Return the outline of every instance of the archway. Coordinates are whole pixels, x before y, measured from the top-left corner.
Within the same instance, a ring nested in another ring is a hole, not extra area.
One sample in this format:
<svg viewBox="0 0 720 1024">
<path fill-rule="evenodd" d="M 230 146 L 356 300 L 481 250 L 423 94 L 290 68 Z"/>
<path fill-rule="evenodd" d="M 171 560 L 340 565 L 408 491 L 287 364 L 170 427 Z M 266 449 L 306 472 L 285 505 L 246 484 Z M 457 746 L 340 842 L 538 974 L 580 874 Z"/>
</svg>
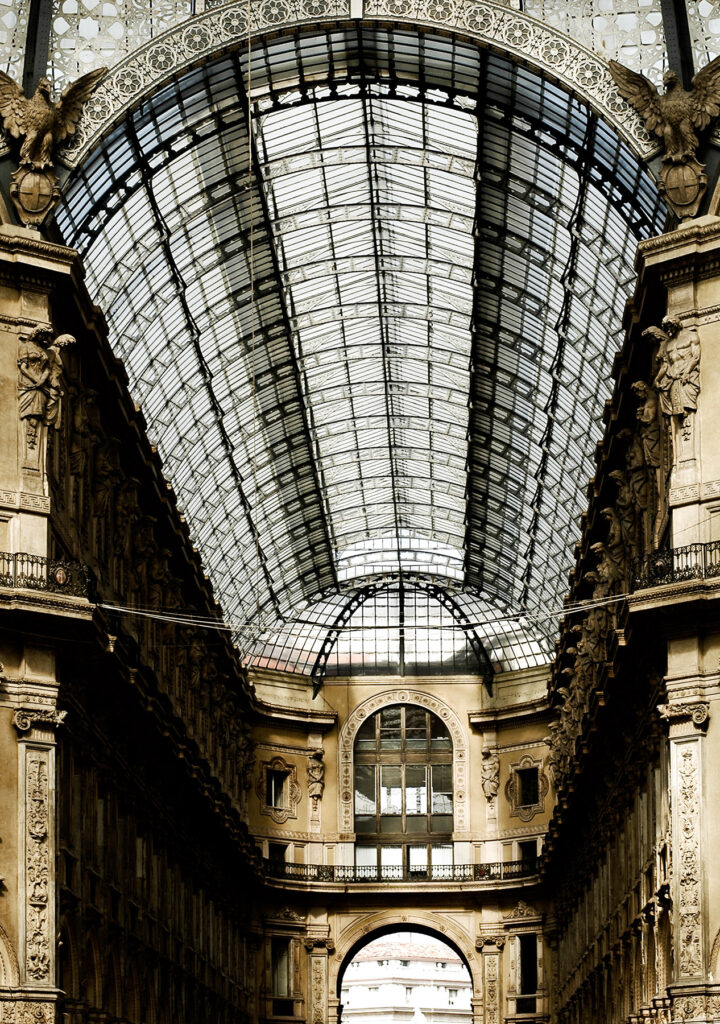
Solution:
<svg viewBox="0 0 720 1024">
<path fill-rule="evenodd" d="M 428 929 L 396 929 L 387 930 L 362 944 L 345 964 L 339 981 L 340 1015 L 344 1024 L 362 1024 L 369 1019 L 380 1024 L 397 1019 L 398 1014 L 413 1013 L 413 1021 L 443 1021 L 446 1015 L 458 1024 L 471 1024 L 473 988 L 472 975 L 460 951 L 445 939 L 441 939 Z"/>
<path fill-rule="evenodd" d="M 374 941 L 401 932 L 409 932 L 441 942 L 457 956 L 468 972 L 471 980 L 471 1015 L 469 1020 L 479 1020 L 482 1013 L 482 996 L 481 963 L 475 952 L 473 941 L 464 928 L 450 917 L 430 911 L 420 911 L 398 914 L 397 910 L 379 912 L 354 922 L 338 935 L 336 952 L 329 965 L 328 980 L 328 1022 L 340 1024 L 342 1019 L 341 994 L 346 971 L 356 955 Z"/>
</svg>

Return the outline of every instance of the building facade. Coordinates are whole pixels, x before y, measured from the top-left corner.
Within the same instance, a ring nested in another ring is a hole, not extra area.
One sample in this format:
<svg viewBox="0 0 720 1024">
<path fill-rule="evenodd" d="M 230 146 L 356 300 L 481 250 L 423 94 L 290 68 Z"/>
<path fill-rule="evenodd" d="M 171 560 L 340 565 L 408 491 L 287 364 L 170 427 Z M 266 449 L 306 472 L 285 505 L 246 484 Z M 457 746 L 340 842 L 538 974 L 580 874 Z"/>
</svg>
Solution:
<svg viewBox="0 0 720 1024">
<path fill-rule="evenodd" d="M 0 22 L 2 147 L 0 190 L 0 1021 L 75 1024 L 339 1024 L 355 1015 L 350 966 L 369 943 L 403 930 L 444 941 L 467 971 L 461 1012 L 475 1024 L 712 1024 L 720 1015 L 720 874 L 714 856 L 719 798 L 720 556 L 720 204 L 715 56 L 720 51 L 715 4 L 492 3 L 481 0 L 298 0 L 102 5 L 13 0 Z"/>
</svg>

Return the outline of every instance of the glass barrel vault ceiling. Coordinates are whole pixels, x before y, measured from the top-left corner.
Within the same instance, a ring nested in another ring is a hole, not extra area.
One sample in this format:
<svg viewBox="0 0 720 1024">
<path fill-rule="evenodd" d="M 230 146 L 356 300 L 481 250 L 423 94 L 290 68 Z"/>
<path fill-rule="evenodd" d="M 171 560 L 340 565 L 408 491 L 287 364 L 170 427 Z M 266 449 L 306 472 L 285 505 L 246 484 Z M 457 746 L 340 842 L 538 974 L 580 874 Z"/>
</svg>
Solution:
<svg viewBox="0 0 720 1024">
<path fill-rule="evenodd" d="M 67 243 L 81 250 L 94 298 L 107 314 L 110 330 L 229 619 L 266 630 L 297 617 L 315 597 L 353 589 L 369 577 L 405 573 L 474 594 L 491 610 L 541 619 L 561 601 L 620 326 L 637 241 L 662 229 L 664 216 L 655 187 L 626 146 L 578 102 L 530 71 L 450 35 L 356 24 L 282 34 L 254 45 L 250 77 L 245 53 L 228 53 L 155 94 L 75 172 L 57 219 Z M 251 96 L 252 128 L 248 137 L 247 91 Z"/>
</svg>

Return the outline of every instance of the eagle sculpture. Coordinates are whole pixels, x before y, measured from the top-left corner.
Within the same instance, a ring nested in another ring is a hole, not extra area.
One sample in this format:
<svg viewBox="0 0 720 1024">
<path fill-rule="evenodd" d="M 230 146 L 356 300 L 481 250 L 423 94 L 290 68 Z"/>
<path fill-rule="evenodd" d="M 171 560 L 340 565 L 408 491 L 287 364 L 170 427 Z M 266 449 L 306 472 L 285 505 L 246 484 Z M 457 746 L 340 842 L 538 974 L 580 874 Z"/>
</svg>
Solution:
<svg viewBox="0 0 720 1024">
<path fill-rule="evenodd" d="M 684 89 L 677 74 L 668 70 L 663 77 L 665 92 L 661 95 L 656 88 L 646 77 L 627 68 L 612 59 L 609 63 L 610 72 L 621 94 L 637 111 L 643 119 L 647 130 L 661 139 L 664 144 L 664 160 L 679 164 L 695 157 L 698 145 L 697 131 L 703 131 L 720 112 L 720 57 L 717 57 L 694 76 L 689 91 Z"/>
<path fill-rule="evenodd" d="M 83 76 L 65 88 L 58 103 L 54 103 L 51 98 L 51 85 L 47 77 L 40 80 L 33 96 L 29 100 L 19 85 L 5 73 L 0 70 L 0 114 L 5 128 L 14 139 L 23 139 L 20 150 L 20 166 L 41 170 L 52 167 L 54 147 L 74 132 L 79 121 L 83 106 L 98 82 L 106 72 L 107 68 L 99 68 Z"/>
</svg>

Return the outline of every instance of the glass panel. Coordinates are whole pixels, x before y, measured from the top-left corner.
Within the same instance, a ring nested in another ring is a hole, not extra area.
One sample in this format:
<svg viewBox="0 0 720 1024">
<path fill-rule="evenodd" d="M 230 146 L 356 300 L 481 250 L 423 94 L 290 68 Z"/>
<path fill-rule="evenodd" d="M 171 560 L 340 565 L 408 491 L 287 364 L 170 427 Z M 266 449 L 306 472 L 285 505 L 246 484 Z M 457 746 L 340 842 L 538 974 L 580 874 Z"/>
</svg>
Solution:
<svg viewBox="0 0 720 1024">
<path fill-rule="evenodd" d="M 433 751 L 444 750 L 452 750 L 452 742 L 448 731 L 443 722 L 434 715 L 430 715 L 431 743 L 431 748 Z"/>
<path fill-rule="evenodd" d="M 416 707 L 406 707 L 406 749 L 410 751 L 416 750 L 425 751 L 427 743 L 427 715 L 424 709 Z"/>
<path fill-rule="evenodd" d="M 376 811 L 376 767 L 372 765 L 355 765 L 355 813 L 361 815 L 374 815 Z"/>
<path fill-rule="evenodd" d="M 400 750 L 401 746 L 401 710 L 400 706 L 391 707 L 383 709 L 380 713 L 380 751 L 396 750 Z"/>
<path fill-rule="evenodd" d="M 394 766 L 382 765 L 381 770 L 380 810 L 382 814 L 402 814 L 402 769 L 400 765 Z"/>
<path fill-rule="evenodd" d="M 428 831 L 428 819 L 427 815 L 408 815 L 406 818 L 406 832 L 414 834 L 424 833 Z M 452 831 L 449 829 L 445 831 Z"/>
<path fill-rule="evenodd" d="M 356 752 L 369 751 L 374 751 L 376 746 L 376 736 L 375 732 L 376 716 L 372 716 L 363 723 L 358 732 L 355 743 L 355 748 Z"/>
<path fill-rule="evenodd" d="M 519 793 L 519 805 L 526 806 L 537 804 L 539 800 L 539 781 L 538 768 L 518 769 Z"/>
<path fill-rule="evenodd" d="M 425 765 L 407 765 L 406 770 L 406 786 L 405 790 L 406 810 L 406 815 L 424 815 L 427 811 L 427 770 Z"/>
<path fill-rule="evenodd" d="M 290 940 L 281 938 L 272 938 L 272 991 L 274 996 L 287 997 L 290 993 L 289 979 L 290 963 Z"/>
<path fill-rule="evenodd" d="M 431 850 L 432 878 L 448 878 L 452 877 L 453 851 L 452 845 L 432 845 Z"/>
<path fill-rule="evenodd" d="M 411 874 L 426 874 L 428 866 L 428 850 L 426 845 L 420 846 L 410 846 L 408 849 L 408 856 L 409 870 Z"/>
<path fill-rule="evenodd" d="M 403 846 L 380 846 L 381 866 L 381 877 L 402 879 L 403 851 Z"/>
<path fill-rule="evenodd" d="M 433 765 L 432 770 L 432 814 L 451 815 L 453 810 L 452 793 L 452 765 Z"/>
<path fill-rule="evenodd" d="M 355 860 L 358 877 L 369 878 L 377 878 L 377 870 L 378 852 L 376 847 L 355 846 Z"/>
</svg>

